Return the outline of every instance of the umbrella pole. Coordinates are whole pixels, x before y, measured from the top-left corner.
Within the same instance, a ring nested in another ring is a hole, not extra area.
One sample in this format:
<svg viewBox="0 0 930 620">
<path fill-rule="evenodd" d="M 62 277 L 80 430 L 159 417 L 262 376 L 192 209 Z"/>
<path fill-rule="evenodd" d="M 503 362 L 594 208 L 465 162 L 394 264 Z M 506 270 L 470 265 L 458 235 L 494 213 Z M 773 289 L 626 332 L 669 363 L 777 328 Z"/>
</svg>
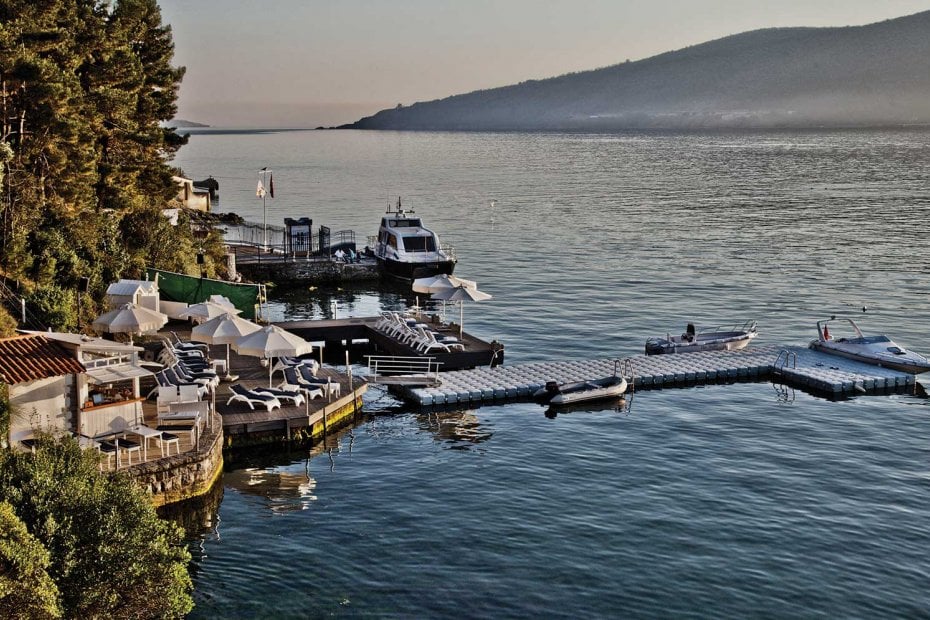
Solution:
<svg viewBox="0 0 930 620">
<path fill-rule="evenodd" d="M 269 374 L 269 383 L 268 387 L 271 388 L 272 386 L 272 378 L 273 366 L 272 361 L 274 358 L 269 356 L 268 360 Z"/>
<path fill-rule="evenodd" d="M 231 371 L 230 362 L 231 364 L 230 355 L 230 345 L 227 341 L 226 348 L 226 375 L 227 379 L 231 377 Z"/>
<path fill-rule="evenodd" d="M 463 313 L 464 301 L 459 301 L 460 307 L 460 320 L 459 324 L 460 328 L 459 339 L 461 340 L 463 337 Z"/>
</svg>

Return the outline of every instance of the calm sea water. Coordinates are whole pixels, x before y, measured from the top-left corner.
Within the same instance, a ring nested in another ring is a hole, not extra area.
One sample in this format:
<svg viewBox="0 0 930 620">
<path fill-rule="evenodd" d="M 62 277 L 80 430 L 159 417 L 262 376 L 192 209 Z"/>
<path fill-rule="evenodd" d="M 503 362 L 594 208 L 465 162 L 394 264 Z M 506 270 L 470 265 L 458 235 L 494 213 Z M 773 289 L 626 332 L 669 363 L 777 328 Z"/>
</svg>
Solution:
<svg viewBox="0 0 930 620">
<path fill-rule="evenodd" d="M 576 411 L 547 418 L 538 404 L 514 404 L 440 413 L 417 413 L 375 388 L 366 396 L 367 419 L 311 453 L 254 454 L 229 464 L 222 504 L 193 543 L 197 618 L 416 617 L 930 617 L 930 411 L 927 400 L 911 395 L 870 396 L 835 402 L 762 383 L 638 392 L 627 410 Z M 494 300 L 465 307 L 465 329 L 506 344 L 508 362 L 639 355 L 648 336 L 681 331 L 687 321 L 705 325 L 757 319 L 761 344 L 801 344 L 813 338 L 816 319 L 852 314 L 867 331 L 886 332 L 903 345 L 930 354 L 927 217 L 930 207 L 930 131 L 673 134 L 489 134 L 354 132 L 196 134 L 175 161 L 194 179 L 213 175 L 220 181 L 221 209 L 261 222 L 262 202 L 254 196 L 258 168 L 272 168 L 277 198 L 266 200 L 269 224 L 307 215 L 317 224 L 373 235 L 385 206 L 399 196 L 458 249 L 458 275 L 474 278 Z M 323 317 L 365 315 L 414 303 L 416 297 L 400 288 L 381 290 L 369 286 L 273 292 L 272 318 Z"/>
</svg>

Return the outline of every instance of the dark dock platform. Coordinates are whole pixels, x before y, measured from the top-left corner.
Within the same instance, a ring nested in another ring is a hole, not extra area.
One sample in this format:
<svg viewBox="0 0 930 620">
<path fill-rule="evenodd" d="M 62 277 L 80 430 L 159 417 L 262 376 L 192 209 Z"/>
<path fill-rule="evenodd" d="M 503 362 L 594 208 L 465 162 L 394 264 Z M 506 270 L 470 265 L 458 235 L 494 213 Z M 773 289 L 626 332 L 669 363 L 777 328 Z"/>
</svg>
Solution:
<svg viewBox="0 0 930 620">
<path fill-rule="evenodd" d="M 436 362 L 442 371 L 497 366 L 504 361 L 504 346 L 496 341 L 488 342 L 465 332 L 460 333 L 457 325 L 453 323 L 445 324 L 439 321 L 438 317 L 423 315 L 422 319 L 435 331 L 443 335 L 456 336 L 465 346 L 463 351 L 444 352 L 434 349 L 427 353 L 423 353 L 412 346 L 398 340 L 377 327 L 380 317 L 357 317 L 341 319 L 277 322 L 278 326 L 311 341 L 323 341 L 331 344 L 327 346 L 346 346 L 353 341 L 366 340 L 371 346 L 371 354 L 385 354 L 394 356 L 425 359 L 430 358 Z"/>
<path fill-rule="evenodd" d="M 375 259 L 366 257 L 355 263 L 350 263 L 334 260 L 328 256 L 313 255 L 309 256 L 289 255 L 279 250 L 271 251 L 248 245 L 227 245 L 227 251 L 234 257 L 236 269 L 249 279 L 255 281 L 273 281 L 277 283 L 304 284 L 329 284 L 378 280 L 382 277 L 379 267 Z"/>
</svg>

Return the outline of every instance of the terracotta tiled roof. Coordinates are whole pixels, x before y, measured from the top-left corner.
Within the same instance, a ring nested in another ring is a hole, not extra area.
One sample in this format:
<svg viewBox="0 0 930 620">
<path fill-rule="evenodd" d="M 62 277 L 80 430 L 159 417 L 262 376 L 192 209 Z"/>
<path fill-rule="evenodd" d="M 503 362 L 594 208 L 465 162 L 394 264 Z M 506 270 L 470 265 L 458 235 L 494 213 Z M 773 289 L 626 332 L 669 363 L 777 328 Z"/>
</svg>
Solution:
<svg viewBox="0 0 930 620">
<path fill-rule="evenodd" d="M 0 381 L 9 384 L 15 384 L 45 378 L 85 372 L 84 366 L 67 350 L 56 342 L 39 335 L 25 335 L 0 340 Z"/>
</svg>

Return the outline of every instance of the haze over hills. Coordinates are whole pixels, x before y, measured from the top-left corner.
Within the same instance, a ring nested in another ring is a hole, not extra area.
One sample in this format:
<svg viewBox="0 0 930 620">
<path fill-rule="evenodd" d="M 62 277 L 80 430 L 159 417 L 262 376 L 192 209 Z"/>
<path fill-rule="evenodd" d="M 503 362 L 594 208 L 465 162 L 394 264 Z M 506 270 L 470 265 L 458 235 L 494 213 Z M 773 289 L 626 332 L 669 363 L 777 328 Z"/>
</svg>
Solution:
<svg viewBox="0 0 930 620">
<path fill-rule="evenodd" d="M 857 27 L 823 28 L 777 28 L 746 32 L 641 60 L 599 69 L 454 96 L 386 110 L 340 128 L 411 130 L 596 130 L 642 128 L 789 127 L 930 124 L 930 10 L 913 15 Z"/>
</svg>

